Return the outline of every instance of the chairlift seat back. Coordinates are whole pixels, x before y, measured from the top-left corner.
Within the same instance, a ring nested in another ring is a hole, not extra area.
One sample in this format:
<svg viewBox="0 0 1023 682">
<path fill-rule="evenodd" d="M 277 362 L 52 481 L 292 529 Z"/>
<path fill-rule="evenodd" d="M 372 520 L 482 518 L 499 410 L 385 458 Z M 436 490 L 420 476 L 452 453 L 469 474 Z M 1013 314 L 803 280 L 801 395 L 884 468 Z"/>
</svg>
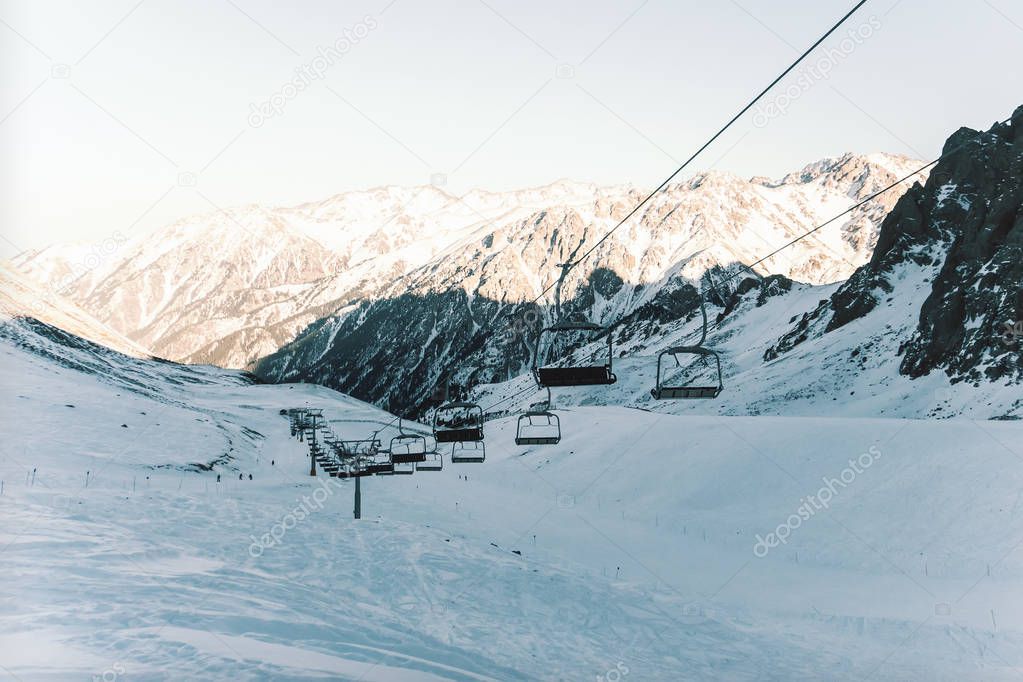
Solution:
<svg viewBox="0 0 1023 682">
<path fill-rule="evenodd" d="M 722 389 L 718 386 L 687 386 L 673 387 L 661 386 L 663 387 L 651 389 L 651 393 L 654 398 L 658 400 L 671 399 L 712 399 L 717 397 L 720 393 Z"/>
<path fill-rule="evenodd" d="M 524 437 L 516 436 L 515 440 L 515 444 L 519 446 L 528 445 L 557 445 L 560 441 L 560 436 L 540 437 Z"/>
<path fill-rule="evenodd" d="M 608 385 L 616 383 L 617 377 L 607 365 L 598 366 L 562 367 L 539 367 L 534 370 L 536 381 L 542 387 L 566 387 L 600 385 Z"/>
<path fill-rule="evenodd" d="M 416 463 L 426 461 L 427 445 L 426 439 L 423 435 L 403 433 L 391 439 L 390 449 L 391 463 L 398 464 Z"/>
<path fill-rule="evenodd" d="M 483 440 L 483 431 L 482 427 L 472 427 L 468 428 L 448 429 L 441 428 L 435 431 L 435 437 L 438 443 L 466 442 Z"/>
<path fill-rule="evenodd" d="M 416 470 L 429 471 L 441 471 L 443 468 L 443 457 L 438 453 L 432 455 L 425 460 L 416 464 Z"/>
<path fill-rule="evenodd" d="M 391 458 L 393 464 L 405 464 L 422 462 L 426 460 L 426 452 L 406 452 L 404 453 L 392 453 Z"/>
<path fill-rule="evenodd" d="M 723 391 L 723 384 L 720 357 L 716 351 L 700 346 L 676 346 L 662 351 L 658 357 L 656 383 L 655 387 L 651 390 L 652 397 L 657 400 L 676 399 L 714 399 Z M 694 355 L 706 358 L 713 358 L 715 365 L 717 380 L 717 385 L 691 385 L 669 386 L 662 381 L 662 364 L 665 357 L 669 356 L 676 357 L 677 362 L 677 355 Z"/>
</svg>

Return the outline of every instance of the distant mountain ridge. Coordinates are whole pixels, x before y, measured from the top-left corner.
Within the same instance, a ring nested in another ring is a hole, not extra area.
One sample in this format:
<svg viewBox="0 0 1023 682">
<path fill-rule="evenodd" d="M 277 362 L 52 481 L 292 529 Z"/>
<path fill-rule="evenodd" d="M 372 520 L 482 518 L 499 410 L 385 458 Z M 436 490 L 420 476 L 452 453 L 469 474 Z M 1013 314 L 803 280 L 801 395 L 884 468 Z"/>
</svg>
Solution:
<svg viewBox="0 0 1023 682">
<path fill-rule="evenodd" d="M 148 350 L 109 328 L 53 291 L 44 288 L 5 264 L 0 263 L 0 325 L 13 320 L 34 320 L 126 355 L 138 358 L 147 358 L 152 355 Z"/>
<path fill-rule="evenodd" d="M 442 291 L 460 281 L 462 273 L 481 268 L 487 272 L 485 284 L 470 278 L 460 289 L 475 294 L 532 298 L 549 278 L 555 261 L 550 252 L 605 231 L 643 197 L 639 190 L 625 186 L 606 187 L 562 180 L 546 186 L 503 192 L 472 191 L 457 197 L 436 187 L 379 187 L 285 208 L 249 206 L 190 217 L 142 238 L 134 238 L 68 283 L 77 250 L 54 248 L 21 254 L 14 262 L 24 273 L 50 286 L 59 278 L 68 297 L 107 325 L 168 359 L 248 368 L 290 342 L 318 319 L 341 314 L 362 302 L 389 298 L 403 291 Z M 745 260 L 823 220 L 916 167 L 919 162 L 895 155 L 846 155 L 813 163 L 778 180 L 744 180 L 728 173 L 707 172 L 670 187 L 597 256 L 633 283 L 651 287 L 694 250 L 703 252 L 688 269 Z M 881 219 L 896 199 L 894 192 L 864 206 L 828 235 L 765 264 L 764 270 L 811 282 L 842 280 L 867 259 Z M 537 239 L 533 225 L 563 224 L 556 236 Z"/>
</svg>

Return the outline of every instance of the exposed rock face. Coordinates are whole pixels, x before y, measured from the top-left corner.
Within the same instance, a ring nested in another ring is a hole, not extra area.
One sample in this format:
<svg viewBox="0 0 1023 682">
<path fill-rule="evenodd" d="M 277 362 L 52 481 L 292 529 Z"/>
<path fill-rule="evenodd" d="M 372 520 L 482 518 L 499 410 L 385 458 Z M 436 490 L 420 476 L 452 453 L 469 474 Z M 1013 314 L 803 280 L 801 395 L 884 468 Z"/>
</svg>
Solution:
<svg viewBox="0 0 1023 682">
<path fill-rule="evenodd" d="M 479 324 L 493 323 L 501 306 L 495 302 L 475 300 L 471 306 L 465 292 L 454 290 L 420 297 L 406 294 L 392 300 L 363 303 L 343 318 L 326 321 L 308 330 L 298 341 L 259 363 L 255 372 L 261 376 L 283 376 L 340 388 L 357 397 L 374 398 L 378 404 L 403 411 L 439 400 L 448 368 L 456 357 L 466 358 L 461 371 L 454 371 L 452 381 L 472 383 L 500 378 L 490 373 L 498 371 L 496 367 L 487 368 L 479 362 L 479 351 L 495 335 L 481 331 Z"/>
<path fill-rule="evenodd" d="M 722 302 L 724 308 L 718 317 L 718 322 L 726 318 L 742 301 L 746 294 L 755 289 L 757 290 L 756 307 L 762 307 L 769 298 L 791 291 L 794 283 L 791 279 L 780 275 L 772 275 L 765 278 L 748 277 L 739 282 L 734 291 L 727 300 Z"/>
<path fill-rule="evenodd" d="M 929 291 L 920 308 L 919 319 L 901 347 L 900 373 L 915 378 L 941 368 L 954 381 L 976 382 L 1023 378 L 1023 364 L 1018 346 L 1006 332 L 1007 326 L 1023 319 L 1023 135 L 1023 107 L 1019 107 L 1008 124 L 997 124 L 985 133 L 963 128 L 951 136 L 944 147 L 943 158 L 932 170 L 925 185 L 917 185 L 905 193 L 882 224 L 871 261 L 857 270 L 829 299 L 801 317 L 793 328 L 765 353 L 765 359 L 772 360 L 813 336 L 824 334 L 864 318 L 886 300 L 909 295 L 911 284 L 927 284 Z"/>
<path fill-rule="evenodd" d="M 995 126 L 989 134 L 978 138 L 972 130 L 960 130 L 946 142 L 946 149 L 963 148 L 937 167 L 927 186 L 938 188 L 937 200 L 922 217 L 923 229 L 949 244 L 947 254 L 921 310 L 919 328 L 907 345 L 900 371 L 911 376 L 921 376 L 940 366 L 951 376 L 973 382 L 1023 376 L 1023 359 L 1017 343 L 1005 338 L 1005 327 L 1023 319 L 1023 106 L 1016 110 L 1011 124 Z"/>
</svg>

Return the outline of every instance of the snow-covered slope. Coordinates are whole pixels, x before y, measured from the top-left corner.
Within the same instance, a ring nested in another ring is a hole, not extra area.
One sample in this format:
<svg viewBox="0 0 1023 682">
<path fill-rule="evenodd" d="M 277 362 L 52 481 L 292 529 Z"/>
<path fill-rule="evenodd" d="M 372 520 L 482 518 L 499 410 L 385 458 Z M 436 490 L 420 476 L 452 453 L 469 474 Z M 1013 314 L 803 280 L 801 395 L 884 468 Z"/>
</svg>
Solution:
<svg viewBox="0 0 1023 682">
<path fill-rule="evenodd" d="M 718 306 L 707 307 L 712 321 L 721 314 L 721 323 L 710 331 L 706 345 L 721 353 L 725 390 L 714 400 L 655 401 L 649 390 L 655 385 L 658 353 L 666 347 L 696 341 L 702 326 L 699 313 L 661 324 L 644 320 L 623 328 L 614 363 L 616 385 L 553 390 L 555 405 L 623 405 L 665 414 L 822 416 L 928 418 L 967 417 L 977 419 L 1023 419 L 1023 390 L 1019 381 L 1007 377 L 996 381 L 955 382 L 942 370 L 914 378 L 900 373 L 900 348 L 911 338 L 923 303 L 930 291 L 926 273 L 909 266 L 892 273 L 891 282 L 899 294 L 857 322 L 817 338 L 809 339 L 787 352 L 770 357 L 778 342 L 806 311 L 816 311 L 840 285 L 817 287 L 792 283 L 790 289 L 763 296 L 756 286 L 740 297 L 726 316 Z M 547 395 L 537 390 L 531 375 L 524 374 L 506 382 L 478 386 L 473 397 L 496 414 L 514 414 Z M 664 372 L 669 383 L 716 384 L 713 368 L 684 355 L 682 368 L 667 358 Z M 580 350 L 579 356 L 601 361 L 607 350 L 595 344 Z"/>
<path fill-rule="evenodd" d="M 1023 523 L 1018 423 L 865 419 L 671 416 L 624 408 L 592 407 L 562 410 L 563 442 L 550 448 L 513 446 L 514 418 L 487 424 L 487 462 L 430 473 L 363 480 L 363 521 L 351 521 L 352 484 L 308 475 L 308 450 L 290 435 L 281 408 L 317 406 L 344 437 L 364 437 L 391 417 L 372 406 L 312 385 L 259 385 L 235 372 L 131 358 L 84 342 L 54 328 L 16 318 L 0 323 L 1 516 L 0 665 L 17 679 L 186 679 L 511 680 L 1016 679 L 1023 668 Z"/>
<path fill-rule="evenodd" d="M 29 318 L 58 327 L 93 342 L 135 357 L 146 357 L 152 354 L 138 344 L 107 327 L 54 291 L 45 288 L 30 280 L 6 263 L 0 261 L 0 321 L 16 317 Z"/>
<path fill-rule="evenodd" d="M 457 289 L 476 295 L 525 300 L 536 295 L 552 275 L 560 252 L 607 230 L 643 196 L 635 188 L 560 181 L 547 186 L 498 193 L 475 190 L 457 198 L 433 186 L 412 188 L 390 187 L 341 194 L 319 202 L 281 208 L 251 206 L 190 217 L 147 236 L 120 241 L 84 266 L 83 247 L 46 249 L 19 255 L 15 263 L 36 280 L 54 287 L 56 279 L 72 299 L 105 323 L 163 356 L 177 360 L 244 368 L 277 350 L 318 319 L 350 309 L 352 303 L 393 297 L 396 292 Z M 707 172 L 670 187 L 624 230 L 601 249 L 599 259 L 626 281 L 653 292 L 668 273 L 682 266 L 689 275 L 714 263 L 751 262 L 764 251 L 829 218 L 857 200 L 912 171 L 920 163 L 898 155 L 846 155 L 816 162 L 779 180 L 744 179 L 725 173 Z M 844 278 L 869 257 L 878 225 L 900 192 L 893 192 L 862 207 L 834 230 L 764 264 L 764 270 L 819 284 Z M 575 290 L 588 274 L 580 272 L 569 288 Z M 694 252 L 701 255 L 684 266 Z"/>
</svg>

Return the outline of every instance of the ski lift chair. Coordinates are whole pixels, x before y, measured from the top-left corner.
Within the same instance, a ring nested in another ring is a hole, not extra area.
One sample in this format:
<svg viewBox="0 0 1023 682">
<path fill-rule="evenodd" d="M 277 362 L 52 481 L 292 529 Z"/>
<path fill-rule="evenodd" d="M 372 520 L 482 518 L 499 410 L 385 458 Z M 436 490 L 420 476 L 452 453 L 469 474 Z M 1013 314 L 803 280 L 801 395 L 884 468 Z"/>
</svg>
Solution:
<svg viewBox="0 0 1023 682">
<path fill-rule="evenodd" d="M 340 447 L 347 457 L 351 457 L 359 456 L 374 457 L 380 450 L 381 440 L 375 439 L 352 439 L 339 441 Z"/>
<path fill-rule="evenodd" d="M 389 475 L 394 473 L 394 465 L 390 462 L 374 461 L 374 462 L 366 465 L 365 469 L 368 474 L 377 475 Z"/>
<path fill-rule="evenodd" d="M 485 461 L 485 445 L 483 441 L 452 442 L 451 462 L 455 464 L 462 463 L 481 463 Z"/>
<path fill-rule="evenodd" d="M 561 437 L 560 420 L 557 414 L 545 408 L 532 408 L 518 417 L 515 444 L 519 446 L 526 445 L 550 445 L 559 444 Z"/>
<path fill-rule="evenodd" d="M 483 428 L 483 411 L 478 404 L 467 402 L 452 402 L 439 406 L 435 412 L 433 425 L 434 437 L 438 443 L 469 442 L 482 441 L 484 437 Z"/>
<path fill-rule="evenodd" d="M 698 346 L 677 346 L 666 349 L 659 354 L 655 387 L 651 390 L 651 394 L 655 400 L 678 399 L 712 399 L 717 397 L 723 389 L 723 384 L 720 359 L 719 355 L 716 351 Z M 705 383 L 701 385 L 693 384 L 669 385 L 662 380 L 663 359 L 668 356 L 672 356 L 680 366 L 679 356 L 696 356 L 705 361 L 712 357 L 716 366 L 717 385 L 710 385 Z"/>
<path fill-rule="evenodd" d="M 694 345 L 683 345 L 671 347 L 661 352 L 658 356 L 655 387 L 650 391 L 655 400 L 678 399 L 714 399 L 723 391 L 723 381 L 720 358 L 717 352 L 703 346 L 708 334 L 708 322 L 705 299 L 701 286 L 700 299 L 700 309 L 702 317 L 702 326 L 700 340 Z M 677 366 L 682 367 L 678 356 L 695 356 L 706 365 L 709 359 L 713 357 L 716 373 L 716 385 L 706 383 L 698 384 L 694 383 L 675 385 L 669 385 L 663 379 L 663 361 L 666 356 L 673 356 Z"/>
<path fill-rule="evenodd" d="M 378 476 L 387 476 L 394 475 L 396 467 L 392 461 L 389 451 L 378 451 L 375 454 L 371 463 L 366 466 L 367 470 Z"/>
<path fill-rule="evenodd" d="M 389 451 L 392 463 L 396 464 L 417 463 L 426 461 L 427 445 L 426 438 L 422 435 L 409 433 L 401 433 L 391 439 Z"/>
<path fill-rule="evenodd" d="M 357 478 L 366 477 L 370 475 L 365 469 L 353 466 L 341 468 L 336 477 L 344 479 Z"/>
<path fill-rule="evenodd" d="M 379 440 L 346 441 L 346 449 L 352 453 L 357 453 L 364 458 L 363 468 L 371 475 L 388 475 L 394 473 L 394 467 L 389 452 L 381 452 L 379 448 L 380 444 Z"/>
<path fill-rule="evenodd" d="M 372 469 L 375 459 L 364 455 L 358 455 L 343 459 L 339 464 L 342 474 L 341 478 L 352 478 L 372 476 L 377 472 Z"/>
<path fill-rule="evenodd" d="M 612 335 L 607 333 L 608 352 L 606 365 L 581 365 L 565 367 L 549 366 L 545 367 L 539 366 L 541 338 L 546 334 L 550 335 L 583 331 L 595 333 L 605 331 L 603 327 L 594 323 L 562 321 L 543 329 L 537 334 L 534 351 L 534 365 L 532 369 L 535 381 L 540 388 L 603 385 L 614 384 L 617 379 L 612 370 Z"/>
<path fill-rule="evenodd" d="M 333 457 L 329 458 L 324 456 L 325 457 L 317 457 L 316 462 L 324 472 L 332 475 L 342 469 L 343 465 L 340 461 Z"/>
<path fill-rule="evenodd" d="M 441 471 L 443 468 L 443 456 L 438 452 L 431 452 L 426 455 L 426 460 L 416 463 L 416 471 Z"/>
<path fill-rule="evenodd" d="M 417 462 L 401 462 L 393 461 L 391 474 L 396 475 L 410 475 L 415 473 Z"/>
</svg>

